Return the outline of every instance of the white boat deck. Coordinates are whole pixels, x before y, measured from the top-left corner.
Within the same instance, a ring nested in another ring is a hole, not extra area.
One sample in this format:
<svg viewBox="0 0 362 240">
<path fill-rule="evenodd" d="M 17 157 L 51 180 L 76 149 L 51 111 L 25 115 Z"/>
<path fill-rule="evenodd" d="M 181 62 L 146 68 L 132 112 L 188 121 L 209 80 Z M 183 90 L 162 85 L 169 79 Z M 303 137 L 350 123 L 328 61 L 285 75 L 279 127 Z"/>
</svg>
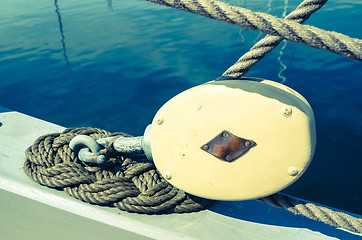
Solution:
<svg viewBox="0 0 362 240">
<path fill-rule="evenodd" d="M 217 202 L 207 210 L 194 213 L 181 214 L 147 215 L 124 212 L 114 208 L 97 206 L 82 202 L 69 196 L 64 192 L 52 189 L 39 185 L 26 176 L 23 170 L 23 164 L 25 160 L 24 152 L 39 136 L 47 133 L 63 131 L 63 127 L 0 107 L 0 230 L 2 239 L 39 239 L 108 239 L 205 239 L 209 240 L 218 239 L 256 239 L 260 240 L 267 239 L 289 240 L 294 239 L 306 240 L 337 239 L 361 239 L 361 235 L 355 234 L 311 220 L 301 216 L 296 216 L 284 210 L 278 209 L 257 201 L 229 202 Z"/>
</svg>

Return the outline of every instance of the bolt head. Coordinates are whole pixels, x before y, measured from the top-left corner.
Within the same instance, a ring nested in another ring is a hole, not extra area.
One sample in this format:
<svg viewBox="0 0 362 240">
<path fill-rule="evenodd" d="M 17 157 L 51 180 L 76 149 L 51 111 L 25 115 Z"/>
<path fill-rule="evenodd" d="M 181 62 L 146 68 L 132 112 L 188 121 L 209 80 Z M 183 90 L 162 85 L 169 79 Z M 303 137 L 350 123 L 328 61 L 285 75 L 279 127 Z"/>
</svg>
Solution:
<svg viewBox="0 0 362 240">
<path fill-rule="evenodd" d="M 293 166 L 289 167 L 287 171 L 289 172 L 287 173 L 291 176 L 294 176 L 298 175 L 299 172 L 298 168 L 297 168 Z"/>
<path fill-rule="evenodd" d="M 172 178 L 172 176 L 170 172 L 169 171 L 166 171 L 165 170 L 164 175 L 167 180 L 171 180 Z"/>
<path fill-rule="evenodd" d="M 204 150 L 208 150 L 209 148 L 210 147 L 206 144 L 207 145 L 202 146 L 203 151 Z"/>
<path fill-rule="evenodd" d="M 164 118 L 161 116 L 160 116 L 156 119 L 156 123 L 159 125 L 160 125 L 164 122 Z"/>
<path fill-rule="evenodd" d="M 281 109 L 281 114 L 286 117 L 291 116 L 292 114 L 292 108 L 290 106 L 284 105 Z"/>
<path fill-rule="evenodd" d="M 223 132 L 223 137 L 227 138 L 229 135 L 227 132 Z"/>
</svg>

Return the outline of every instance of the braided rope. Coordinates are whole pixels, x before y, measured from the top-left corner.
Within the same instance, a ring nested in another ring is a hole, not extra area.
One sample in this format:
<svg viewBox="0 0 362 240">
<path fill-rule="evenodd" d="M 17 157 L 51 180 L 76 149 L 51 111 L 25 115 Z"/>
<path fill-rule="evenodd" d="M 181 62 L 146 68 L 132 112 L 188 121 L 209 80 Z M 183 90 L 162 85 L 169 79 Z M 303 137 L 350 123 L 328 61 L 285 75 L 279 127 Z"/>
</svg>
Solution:
<svg viewBox="0 0 362 240">
<path fill-rule="evenodd" d="M 169 184 L 158 172 L 153 164 L 149 163 L 143 155 L 123 156 L 117 152 L 110 146 L 102 150 L 97 154 L 104 154 L 107 159 L 107 164 L 99 166 L 86 165 L 80 161 L 74 153 L 69 147 L 69 143 L 73 137 L 80 134 L 84 135 L 88 135 L 96 139 L 113 136 L 130 136 L 122 133 L 111 133 L 95 128 L 71 128 L 59 133 L 48 134 L 40 137 L 26 150 L 25 154 L 27 159 L 24 164 L 25 173 L 33 180 L 38 183 L 49 187 L 62 189 L 70 195 L 76 198 L 89 203 L 101 205 L 112 205 L 118 208 L 129 212 L 146 213 L 189 212 L 198 211 L 205 208 L 211 201 L 190 195 Z"/>
<path fill-rule="evenodd" d="M 327 224 L 334 226 L 343 228 L 350 231 L 358 233 L 362 233 L 362 219 L 354 217 L 345 213 L 340 212 L 336 212 L 330 209 L 300 200 L 292 197 L 278 193 L 257 200 L 267 203 L 275 207 L 285 209 L 297 215 L 298 214 L 302 215 L 314 220 L 320 221 Z"/>
<path fill-rule="evenodd" d="M 244 75 L 268 53 L 275 49 L 283 39 L 283 38 L 279 36 L 268 35 L 259 41 L 246 53 L 233 65 L 226 70 L 222 75 L 222 77 L 231 77 L 237 79 L 241 78 Z M 328 0 L 304 0 L 295 10 L 285 17 L 285 19 L 295 21 L 299 23 L 305 22 L 311 15 L 322 7 Z"/>
<path fill-rule="evenodd" d="M 352 38 L 342 34 L 330 31 L 326 31 L 312 26 L 303 25 L 292 20 L 286 20 L 280 19 L 265 13 L 254 12 L 244 8 L 232 6 L 222 2 L 210 0 L 146 0 L 148 1 L 194 13 L 240 26 L 246 28 L 253 30 L 257 30 L 274 36 L 278 36 L 293 42 L 301 43 L 314 48 L 322 49 L 354 59 L 362 61 L 362 40 L 354 38 Z"/>
</svg>

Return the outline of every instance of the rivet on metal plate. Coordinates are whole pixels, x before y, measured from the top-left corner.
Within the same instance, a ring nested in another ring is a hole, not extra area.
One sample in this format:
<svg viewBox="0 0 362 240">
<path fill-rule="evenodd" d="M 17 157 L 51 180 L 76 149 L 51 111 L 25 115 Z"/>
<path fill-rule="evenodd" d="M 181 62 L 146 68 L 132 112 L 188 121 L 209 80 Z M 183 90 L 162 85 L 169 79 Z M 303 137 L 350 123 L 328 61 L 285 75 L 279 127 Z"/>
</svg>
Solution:
<svg viewBox="0 0 362 240">
<path fill-rule="evenodd" d="M 232 162 L 246 153 L 253 147 L 257 144 L 255 142 L 249 139 L 240 138 L 225 130 L 224 130 L 207 143 L 202 146 L 201 145 L 201 149 L 222 160 L 228 162 Z"/>
</svg>

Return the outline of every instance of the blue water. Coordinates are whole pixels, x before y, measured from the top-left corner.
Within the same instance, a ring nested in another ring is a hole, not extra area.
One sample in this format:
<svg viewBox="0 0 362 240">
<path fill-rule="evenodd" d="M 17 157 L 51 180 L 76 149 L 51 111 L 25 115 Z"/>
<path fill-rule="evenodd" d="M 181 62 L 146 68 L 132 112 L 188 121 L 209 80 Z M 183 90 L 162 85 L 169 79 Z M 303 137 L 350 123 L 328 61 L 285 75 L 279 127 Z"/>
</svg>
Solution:
<svg viewBox="0 0 362 240">
<path fill-rule="evenodd" d="M 185 89 L 217 78 L 258 40 L 265 35 L 255 31 L 247 30 L 225 23 L 140 0 L 96 0 L 80 1 L 60 0 L 56 1 L 34 0 L 0 0 L 0 105 L 18 111 L 67 127 L 96 127 L 112 131 L 121 131 L 136 135 L 142 135 L 146 125 L 150 123 L 155 113 L 166 101 Z M 282 82 L 301 93 L 309 101 L 315 112 L 318 142 L 314 159 L 306 173 L 294 184 L 284 191 L 289 194 L 356 213 L 362 214 L 362 159 L 361 155 L 362 139 L 362 66 L 360 62 L 324 51 L 288 42 L 283 50 L 280 45 L 246 75 Z M 305 23 L 358 38 L 362 38 L 361 26 L 362 4 L 360 0 L 331 0 Z M 265 12 L 281 17 L 285 8 L 291 11 L 302 1 L 266 0 L 235 0 L 226 2 L 256 11 Z"/>
</svg>

